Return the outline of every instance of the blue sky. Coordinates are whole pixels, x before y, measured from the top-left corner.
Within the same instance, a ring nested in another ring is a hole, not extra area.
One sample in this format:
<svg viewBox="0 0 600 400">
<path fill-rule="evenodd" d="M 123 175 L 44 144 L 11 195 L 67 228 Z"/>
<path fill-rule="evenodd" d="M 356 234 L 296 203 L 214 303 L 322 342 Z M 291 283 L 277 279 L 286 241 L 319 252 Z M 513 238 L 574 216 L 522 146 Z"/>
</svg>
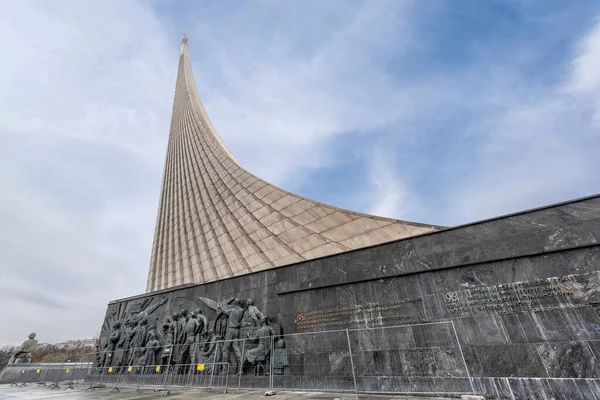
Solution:
<svg viewBox="0 0 600 400">
<path fill-rule="evenodd" d="M 195 77 L 209 116 L 232 153 L 249 171 L 288 190 L 338 206 L 400 219 L 451 226 L 599 192 L 600 108 L 600 1 L 501 1 L 219 1 L 36 1 L 3 1 L 0 16 L 0 234 L 0 301 L 13 307 L 0 307 L 0 321 L 14 321 L 0 332 L 0 344 L 19 343 L 33 329 L 43 342 L 93 336 L 99 329 L 107 301 L 144 291 L 167 141 L 180 39 L 188 28 Z"/>
</svg>

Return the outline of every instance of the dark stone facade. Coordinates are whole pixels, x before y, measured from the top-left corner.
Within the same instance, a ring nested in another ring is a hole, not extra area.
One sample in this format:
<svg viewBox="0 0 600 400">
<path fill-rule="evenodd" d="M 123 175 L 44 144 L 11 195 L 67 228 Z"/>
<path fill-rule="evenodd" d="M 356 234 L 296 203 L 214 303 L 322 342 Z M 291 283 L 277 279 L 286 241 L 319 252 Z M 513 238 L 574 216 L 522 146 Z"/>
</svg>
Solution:
<svg viewBox="0 0 600 400">
<path fill-rule="evenodd" d="M 348 338 L 353 350 L 357 385 L 361 391 L 466 393 L 472 390 L 489 398 L 542 399 L 600 399 L 600 195 L 585 198 L 349 252 L 205 284 L 185 286 L 115 301 L 109 304 L 101 339 L 103 347 L 115 321 L 124 319 L 130 307 L 147 307 L 164 301 L 148 318 L 148 324 L 158 326 L 181 305 L 200 308 L 209 320 L 215 316 L 199 297 L 227 303 L 234 299 L 252 299 L 280 333 L 315 332 L 350 329 L 352 335 L 334 338 L 337 333 L 305 336 L 319 341 L 326 337 L 331 346 Z M 287 360 L 293 374 L 314 375 L 314 388 L 319 389 L 319 378 L 347 365 L 344 354 L 314 363 L 320 368 L 301 368 L 306 361 L 307 341 L 286 336 Z"/>
</svg>

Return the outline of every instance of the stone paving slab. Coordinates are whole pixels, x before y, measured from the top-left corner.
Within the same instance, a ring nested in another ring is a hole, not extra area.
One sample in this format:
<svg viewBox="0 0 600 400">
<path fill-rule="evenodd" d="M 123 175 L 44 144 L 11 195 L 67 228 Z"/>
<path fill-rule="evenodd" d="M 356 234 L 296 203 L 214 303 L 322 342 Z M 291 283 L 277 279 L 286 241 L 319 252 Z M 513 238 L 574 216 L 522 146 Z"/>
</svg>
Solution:
<svg viewBox="0 0 600 400">
<path fill-rule="evenodd" d="M 43 399 L 92 400 L 96 399 L 121 400 L 132 400 L 163 399 L 160 392 L 154 392 L 150 390 L 146 390 L 141 393 L 133 393 L 133 389 L 127 387 L 120 392 L 112 392 L 108 389 L 101 389 L 91 392 L 86 392 L 82 389 L 70 390 L 51 390 L 47 388 L 31 386 L 25 387 L 12 387 L 8 385 L 0 385 L 0 400 L 18 400 Z M 356 395 L 346 393 L 342 394 L 318 392 L 276 392 L 275 396 L 266 397 L 263 390 L 239 390 L 234 389 L 225 394 L 221 391 L 194 390 L 174 392 L 165 399 L 184 400 L 198 399 L 207 400 L 308 400 L 356 400 Z M 386 396 L 360 395 L 358 400 L 450 400 L 450 398 L 406 396 Z"/>
</svg>

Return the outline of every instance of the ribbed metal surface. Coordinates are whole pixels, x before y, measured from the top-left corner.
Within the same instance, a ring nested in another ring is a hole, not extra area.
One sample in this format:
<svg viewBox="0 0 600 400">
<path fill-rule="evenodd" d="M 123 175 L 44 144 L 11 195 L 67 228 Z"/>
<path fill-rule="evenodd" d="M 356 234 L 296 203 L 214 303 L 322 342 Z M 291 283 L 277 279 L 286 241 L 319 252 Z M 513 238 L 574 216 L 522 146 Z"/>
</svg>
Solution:
<svg viewBox="0 0 600 400">
<path fill-rule="evenodd" d="M 337 253 L 428 232 L 439 227 L 371 216 L 330 206 L 287 192 L 256 177 L 241 167 L 224 145 L 210 121 L 200 99 L 192 72 L 187 37 L 183 38 L 180 56 L 167 154 L 147 285 L 148 292 L 188 283 L 202 283 Z"/>
</svg>

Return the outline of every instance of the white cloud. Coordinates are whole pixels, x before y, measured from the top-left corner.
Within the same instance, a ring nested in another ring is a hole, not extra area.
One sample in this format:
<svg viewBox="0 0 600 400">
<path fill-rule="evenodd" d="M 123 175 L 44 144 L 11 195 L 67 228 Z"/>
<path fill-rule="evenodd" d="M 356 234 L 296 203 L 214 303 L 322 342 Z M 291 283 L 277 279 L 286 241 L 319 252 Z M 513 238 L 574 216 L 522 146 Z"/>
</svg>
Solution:
<svg viewBox="0 0 600 400">
<path fill-rule="evenodd" d="M 600 94 L 600 40 L 600 23 L 598 23 L 582 37 L 570 69 L 555 84 L 545 87 L 532 89 L 525 79 L 514 81 L 514 93 L 500 92 L 498 96 L 493 85 L 489 89 L 499 112 L 479 118 L 474 116 L 471 129 L 478 131 L 482 138 L 482 144 L 473 163 L 474 171 L 469 182 L 456 190 L 457 196 L 450 208 L 455 211 L 454 218 L 448 218 L 454 223 L 476 220 L 565 200 L 597 192 L 600 181 L 594 171 L 600 167 L 597 151 L 600 131 L 597 123 Z"/>
<path fill-rule="evenodd" d="M 576 56 L 572 63 L 571 75 L 566 87 L 574 92 L 583 93 L 593 93 L 597 94 L 600 89 L 600 18 L 597 19 L 594 27 L 579 42 Z"/>
<path fill-rule="evenodd" d="M 598 128 L 600 128 L 600 17 L 598 17 L 592 30 L 579 41 L 577 54 L 572 64 L 572 68 L 570 72 L 570 76 L 564 86 L 564 91 L 577 97 L 581 100 L 589 103 L 582 106 L 591 104 L 595 106 L 593 117 Z M 576 105 L 580 106 L 581 102 Z"/>
<path fill-rule="evenodd" d="M 107 301 L 141 292 L 144 288 L 169 120 L 175 74 L 177 45 L 166 47 L 166 32 L 152 12 L 135 1 L 103 2 L 4 2 L 0 20 L 0 52 L 5 60 L 0 65 L 0 180 L 2 191 L 0 198 L 0 303 L 0 320 L 5 321 L 0 336 L 0 343 L 19 343 L 32 330 L 36 330 L 41 341 L 52 341 L 93 335 L 99 329 Z"/>
<path fill-rule="evenodd" d="M 402 180 L 390 166 L 394 164 L 389 154 L 383 149 L 379 148 L 375 148 L 372 152 L 370 159 L 369 178 L 370 185 L 369 198 L 369 203 L 371 207 L 368 211 L 369 214 L 384 216 L 397 219 L 401 215 L 405 215 L 407 207 L 406 191 L 402 185 Z"/>
<path fill-rule="evenodd" d="M 357 6 L 342 2 L 333 7 L 318 2 L 313 4 L 310 14 L 318 15 L 323 24 L 313 28 L 320 32 L 324 30 L 323 37 L 308 43 L 303 35 L 309 35 L 312 27 L 307 27 L 296 37 L 288 41 L 265 38 L 264 42 L 252 42 L 256 47 L 249 51 L 246 41 L 233 42 L 213 53 L 205 51 L 218 37 L 207 35 L 201 28 L 190 30 L 190 43 L 192 55 L 197 54 L 199 59 L 194 65 L 198 85 L 209 114 L 234 155 L 250 171 L 274 183 L 286 184 L 286 178 L 299 169 L 320 167 L 327 164 L 322 145 L 350 131 L 368 131 L 386 124 L 402 115 L 409 102 L 405 94 L 397 91 L 375 60 L 393 50 L 399 52 L 408 45 L 411 29 L 408 23 L 411 2 L 366 2 Z M 247 28 L 264 12 L 244 9 L 245 16 L 238 24 Z M 216 80 L 222 80 L 227 87 L 214 90 L 209 85 Z M 293 50 L 302 51 L 302 46 L 310 47 L 301 58 Z M 287 35 L 287 26 L 273 35 Z"/>
</svg>

